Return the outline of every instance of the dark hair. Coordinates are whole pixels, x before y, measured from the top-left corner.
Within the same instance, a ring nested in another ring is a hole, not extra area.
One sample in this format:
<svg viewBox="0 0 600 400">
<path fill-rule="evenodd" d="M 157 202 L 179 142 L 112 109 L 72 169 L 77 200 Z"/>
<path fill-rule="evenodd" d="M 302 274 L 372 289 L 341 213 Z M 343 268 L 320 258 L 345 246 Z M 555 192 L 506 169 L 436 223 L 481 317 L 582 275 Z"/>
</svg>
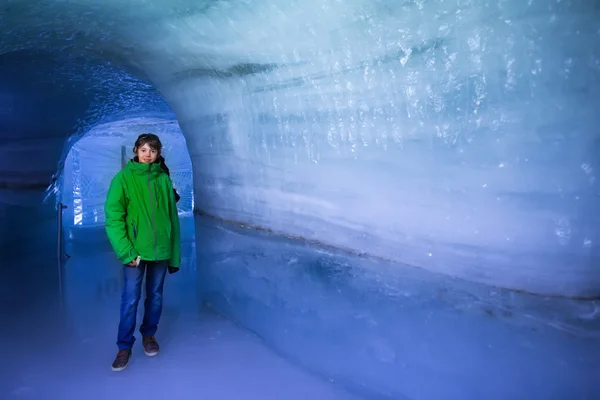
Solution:
<svg viewBox="0 0 600 400">
<path fill-rule="evenodd" d="M 158 136 L 154 134 L 148 133 L 143 134 L 139 135 L 134 145 L 133 153 L 137 153 L 137 149 L 147 144 L 151 149 L 155 150 L 160 154 L 162 150 L 162 144 Z"/>
<path fill-rule="evenodd" d="M 164 157 L 161 155 L 159 155 L 156 162 L 158 162 L 164 171 L 168 176 L 170 176 L 170 172 L 168 167 L 166 165 Z"/>
<path fill-rule="evenodd" d="M 158 156 L 156 162 L 159 163 L 162 168 L 167 175 L 170 176 L 170 172 L 168 167 L 166 165 L 164 157 L 161 154 L 162 148 L 162 144 L 159 137 L 157 135 L 149 133 L 146 133 L 139 135 L 134 145 L 133 152 L 137 154 L 137 149 L 147 144 L 150 148 L 158 152 Z M 139 161 L 136 154 L 135 161 Z"/>
</svg>

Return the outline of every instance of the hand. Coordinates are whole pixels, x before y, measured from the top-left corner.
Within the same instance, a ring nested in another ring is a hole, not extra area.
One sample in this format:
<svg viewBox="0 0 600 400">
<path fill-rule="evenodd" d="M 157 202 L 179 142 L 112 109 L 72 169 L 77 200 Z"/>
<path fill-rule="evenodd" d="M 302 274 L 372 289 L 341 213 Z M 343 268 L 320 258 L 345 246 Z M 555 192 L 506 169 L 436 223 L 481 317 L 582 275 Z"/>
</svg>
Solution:
<svg viewBox="0 0 600 400">
<path fill-rule="evenodd" d="M 179 271 L 179 268 L 174 267 L 170 266 L 169 265 L 168 270 L 169 274 L 173 274 Z"/>
<path fill-rule="evenodd" d="M 139 266 L 140 258 L 140 256 L 137 257 L 129 263 L 127 264 L 126 265 L 130 267 L 135 267 Z"/>
</svg>

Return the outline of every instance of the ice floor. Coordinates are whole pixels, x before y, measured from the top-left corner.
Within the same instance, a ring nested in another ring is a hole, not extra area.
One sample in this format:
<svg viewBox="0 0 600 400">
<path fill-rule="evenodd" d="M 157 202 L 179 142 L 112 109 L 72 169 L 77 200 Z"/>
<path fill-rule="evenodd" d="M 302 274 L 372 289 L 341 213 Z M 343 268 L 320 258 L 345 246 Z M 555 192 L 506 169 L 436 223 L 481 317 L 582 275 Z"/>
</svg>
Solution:
<svg viewBox="0 0 600 400">
<path fill-rule="evenodd" d="M 162 347 L 160 356 L 150 359 L 144 355 L 138 333 L 132 361 L 126 370 L 116 373 L 111 371 L 110 365 L 116 352 L 115 338 L 118 321 L 120 266 L 111 252 L 101 228 L 77 232 L 77 240 L 66 244 L 71 256 L 64 266 L 64 318 L 57 318 L 53 307 L 28 311 L 27 315 L 13 316 L 8 341 L 3 341 L 2 352 L 5 356 L 1 363 L 0 399 L 108 399 L 113 398 L 148 399 L 357 399 L 343 389 L 294 365 L 269 349 L 257 337 L 225 318 L 198 305 L 194 246 L 189 235 L 184 245 L 184 263 L 180 272 L 167 278 L 163 316 L 157 337 Z M 29 256 L 35 264 L 36 253 Z M 53 260 L 49 260 L 50 268 L 54 267 Z M 143 305 L 140 301 L 140 319 Z"/>
<path fill-rule="evenodd" d="M 49 281 L 56 261 L 48 256 L 54 249 L 37 234 L 36 250 L 5 262 L 30 266 L 46 263 L 48 268 L 11 268 L 12 282 L 27 281 L 29 286 L 5 287 L 2 294 L 7 296 L 0 341 L 1 361 L 0 399 L 102 399 L 119 397 L 153 399 L 397 399 L 426 400 L 449 399 L 597 399 L 600 394 L 600 328 L 597 302 L 581 302 L 532 296 L 486 287 L 376 260 L 370 260 L 197 216 L 181 222 L 186 235 L 182 271 L 166 279 L 164 314 L 157 336 L 163 348 L 158 358 L 146 358 L 138 340 L 130 366 L 118 374 L 109 369 L 114 356 L 120 287 L 120 269 L 101 228 L 77 229 L 65 248 L 70 257 L 64 266 L 63 313 L 58 312 Z M 47 233 L 46 239 L 52 239 L 52 225 L 37 227 Z M 231 318 L 224 317 L 202 305 L 204 301 Z M 36 279 L 23 279 L 30 272 L 39 271 Z M 193 231 L 201 247 L 191 240 Z"/>
</svg>

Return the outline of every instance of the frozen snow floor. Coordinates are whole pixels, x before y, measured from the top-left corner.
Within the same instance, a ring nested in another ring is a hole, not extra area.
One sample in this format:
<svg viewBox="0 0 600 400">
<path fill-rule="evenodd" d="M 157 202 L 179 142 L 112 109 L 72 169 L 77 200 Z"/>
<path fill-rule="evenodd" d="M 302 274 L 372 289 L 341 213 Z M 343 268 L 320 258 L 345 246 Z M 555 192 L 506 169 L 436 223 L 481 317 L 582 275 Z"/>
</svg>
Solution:
<svg viewBox="0 0 600 400">
<path fill-rule="evenodd" d="M 146 399 L 351 399 L 357 398 L 345 393 L 343 389 L 309 374 L 292 365 L 266 348 L 256 337 L 244 331 L 224 318 L 209 312 L 179 312 L 172 308 L 166 312 L 160 332 L 157 336 L 162 347 L 159 356 L 151 358 L 144 355 L 140 342 L 136 342 L 130 365 L 122 372 L 111 372 L 110 365 L 116 349 L 112 342 L 114 334 L 114 321 L 105 321 L 107 329 L 96 330 L 95 334 L 69 347 L 64 346 L 42 357 L 33 357 L 31 362 L 20 367 L 19 376 L 7 385 L 10 392 L 0 395 L 1 399 L 109 399 L 113 398 Z M 48 341 L 47 346 L 57 345 Z"/>
<path fill-rule="evenodd" d="M 167 278 L 163 315 L 157 336 L 162 349 L 158 357 L 148 358 L 143 352 L 139 333 L 136 328 L 136 342 L 129 366 L 122 372 L 112 372 L 110 366 L 118 348 L 115 344 L 120 294 L 119 279 L 120 266 L 105 243 L 98 239 L 103 235 L 92 229 L 71 251 L 72 256 L 65 265 L 65 292 L 66 322 L 58 320 L 48 313 L 34 317 L 30 315 L 14 318 L 20 322 L 11 324 L 19 331 L 11 335 L 10 346 L 1 346 L 4 357 L 1 363 L 0 399 L 146 399 L 357 399 L 342 388 L 299 368 L 267 348 L 260 339 L 225 318 L 198 305 L 193 242 L 184 244 L 184 264 L 180 272 Z M 142 317 L 143 299 L 139 305 L 138 320 Z M 50 327 L 48 332 L 39 332 L 41 326 Z"/>
<path fill-rule="evenodd" d="M 599 303 L 530 296 L 475 284 L 381 261 L 371 260 L 199 217 L 183 221 L 184 232 L 195 232 L 201 247 L 189 240 L 184 243 L 182 271 L 167 277 L 163 318 L 157 335 L 162 353 L 156 358 L 145 357 L 138 337 L 131 363 L 126 370 L 116 373 L 109 368 L 116 351 L 121 269 L 100 229 L 80 230 L 66 250 L 72 257 L 64 265 L 65 319 L 57 318 L 51 307 L 40 310 L 41 300 L 51 304 L 51 285 L 39 266 L 55 268 L 52 245 L 23 259 L 5 260 L 9 265 L 27 264 L 27 268 L 7 269 L 7 273 L 35 274 L 28 286 L 10 289 L 0 328 L 0 399 L 101 399 L 121 397 L 133 399 L 350 399 L 354 398 L 416 400 L 461 399 L 596 400 L 600 394 L 600 326 Z M 202 298 L 241 323 L 246 329 L 200 306 Z M 38 304 L 37 314 L 26 305 Z"/>
</svg>

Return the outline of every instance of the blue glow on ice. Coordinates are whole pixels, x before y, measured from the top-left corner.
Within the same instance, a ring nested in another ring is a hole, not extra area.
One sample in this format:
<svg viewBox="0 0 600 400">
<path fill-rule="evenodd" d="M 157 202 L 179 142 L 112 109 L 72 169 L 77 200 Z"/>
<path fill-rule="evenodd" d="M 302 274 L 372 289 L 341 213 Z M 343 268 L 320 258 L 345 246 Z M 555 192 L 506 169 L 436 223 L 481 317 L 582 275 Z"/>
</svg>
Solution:
<svg viewBox="0 0 600 400">
<path fill-rule="evenodd" d="M 176 119 L 186 139 L 193 168 L 196 215 L 198 285 L 202 300 L 258 334 L 272 347 L 305 367 L 369 397 L 421 399 L 454 398 L 591 398 L 599 396 L 600 316 L 600 134 L 600 9 L 594 0 L 374 0 L 261 0 L 257 1 L 129 0 L 7 0 L 0 11 L 0 92 L 2 248 L 10 262 L 19 261 L 19 243 L 39 243 L 49 227 L 34 224 L 41 215 L 50 226 L 52 210 L 35 206 L 76 138 L 99 125 L 141 118 Z M 2 284 L 8 300 L 54 279 L 29 279 L 24 272 L 10 270 L 8 282 L 30 281 L 31 286 Z"/>
<path fill-rule="evenodd" d="M 318 247 L 296 240 L 281 238 L 205 218 L 198 218 L 195 225 L 198 248 L 199 284 L 210 305 L 250 328 L 280 352 L 302 365 L 369 398 L 412 399 L 472 399 L 583 398 L 600 390 L 595 377 L 599 371 L 596 361 L 600 351 L 597 346 L 600 330 L 598 302 L 562 301 L 486 287 L 407 266 L 356 256 L 331 248 Z"/>
</svg>

